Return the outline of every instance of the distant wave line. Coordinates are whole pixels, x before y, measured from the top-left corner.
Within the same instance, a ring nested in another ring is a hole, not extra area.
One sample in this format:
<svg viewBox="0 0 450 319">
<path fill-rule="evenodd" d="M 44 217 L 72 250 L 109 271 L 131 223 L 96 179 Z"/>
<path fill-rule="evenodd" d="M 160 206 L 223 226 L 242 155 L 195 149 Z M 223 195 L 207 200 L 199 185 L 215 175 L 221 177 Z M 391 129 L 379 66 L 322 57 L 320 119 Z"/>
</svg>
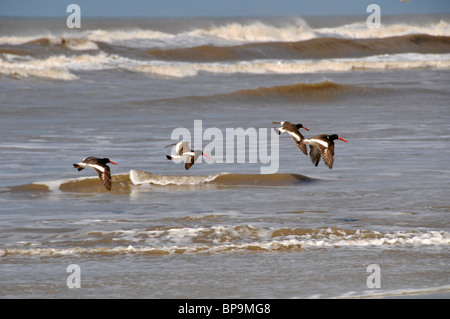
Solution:
<svg viewBox="0 0 450 319">
<path fill-rule="evenodd" d="M 358 22 L 331 27 L 311 28 L 303 18 L 295 18 L 279 25 L 257 20 L 245 23 L 231 21 L 225 24 L 214 24 L 189 30 L 176 31 L 171 33 L 159 30 L 138 28 L 138 27 L 123 29 L 119 28 L 103 29 L 92 29 L 80 32 L 77 36 L 92 42 L 103 42 L 113 44 L 117 42 L 130 44 L 139 46 L 139 41 L 152 40 L 167 45 L 174 45 L 178 42 L 184 46 L 188 45 L 193 46 L 213 43 L 227 45 L 234 45 L 240 43 L 269 42 L 294 42 L 320 38 L 331 37 L 352 39 L 373 38 L 383 38 L 397 36 L 403 36 L 411 34 L 426 34 L 434 36 L 450 36 L 450 24 L 443 20 L 426 24 L 402 23 L 382 24 L 381 28 L 368 28 L 365 21 Z M 0 36 L 0 44 L 7 44 L 16 45 L 34 41 L 42 38 L 46 38 L 53 42 L 57 43 L 63 38 L 67 39 L 71 38 L 67 32 L 52 33 L 48 30 L 43 33 L 35 35 L 6 35 Z"/>
<path fill-rule="evenodd" d="M 96 54 L 86 54 L 71 56 L 62 55 L 49 57 L 44 59 L 23 58 L 9 54 L 7 59 L 0 59 L 0 74 L 17 77 L 25 77 L 32 76 L 58 80 L 78 80 L 78 75 L 72 72 L 80 72 L 110 70 L 117 70 L 150 74 L 155 76 L 180 78 L 197 76 L 202 73 L 223 74 L 295 74 L 341 72 L 370 71 L 403 70 L 424 68 L 439 69 L 450 69 L 450 53 L 444 54 L 421 54 L 413 53 L 371 56 L 364 58 L 347 58 L 312 60 L 258 60 L 221 63 L 198 63 L 137 60 L 103 52 Z"/>
</svg>

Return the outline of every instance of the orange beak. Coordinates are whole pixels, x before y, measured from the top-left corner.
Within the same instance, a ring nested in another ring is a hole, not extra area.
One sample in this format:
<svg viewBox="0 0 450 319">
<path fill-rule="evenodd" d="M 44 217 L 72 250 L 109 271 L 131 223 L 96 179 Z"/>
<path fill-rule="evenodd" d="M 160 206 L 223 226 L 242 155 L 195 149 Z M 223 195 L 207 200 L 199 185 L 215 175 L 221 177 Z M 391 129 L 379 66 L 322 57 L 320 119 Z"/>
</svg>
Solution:
<svg viewBox="0 0 450 319">
<path fill-rule="evenodd" d="M 203 153 L 202 154 L 202 155 L 208 157 L 209 159 L 213 159 L 211 157 Z"/>
<path fill-rule="evenodd" d="M 117 163 L 110 161 L 111 164 L 118 165 Z"/>
<path fill-rule="evenodd" d="M 349 142 L 347 141 L 346 140 L 339 137 L 338 138 L 338 139 L 347 143 Z"/>
</svg>

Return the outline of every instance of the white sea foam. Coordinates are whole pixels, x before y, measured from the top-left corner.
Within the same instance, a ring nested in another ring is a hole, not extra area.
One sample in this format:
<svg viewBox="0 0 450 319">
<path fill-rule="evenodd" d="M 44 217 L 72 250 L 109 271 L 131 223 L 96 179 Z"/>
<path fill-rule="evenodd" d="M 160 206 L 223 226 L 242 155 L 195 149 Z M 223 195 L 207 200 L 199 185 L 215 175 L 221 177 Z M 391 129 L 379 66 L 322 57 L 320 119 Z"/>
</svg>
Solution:
<svg viewBox="0 0 450 319">
<path fill-rule="evenodd" d="M 35 59 L 31 57 L 8 54 L 0 56 L 0 74 L 22 77 L 32 76 L 52 79 L 67 80 L 75 80 L 79 77 L 72 71 L 94 71 L 110 69 L 119 69 L 165 77 L 183 78 L 196 76 L 202 72 L 218 74 L 236 74 L 240 73 L 255 74 L 295 74 L 333 72 L 369 71 L 384 70 L 400 70 L 424 68 L 439 69 L 450 69 L 450 54 L 426 54 L 410 53 L 372 56 L 361 58 L 345 58 L 314 60 L 259 60 L 232 62 L 210 63 L 181 62 L 150 60 L 137 60 L 103 52 L 93 54 L 65 55 L 52 56 L 44 59 Z"/>
<path fill-rule="evenodd" d="M 0 74 L 22 77 L 26 77 L 33 76 L 51 79 L 66 80 L 75 80 L 79 78 L 70 71 L 87 71 L 120 68 L 122 64 L 130 64 L 130 60 L 116 55 L 110 55 L 103 52 L 95 54 L 86 54 L 69 56 L 65 55 L 52 56 L 44 59 L 35 59 L 28 56 L 24 57 L 9 54 L 2 59 L 0 57 Z M 131 64 L 139 64 L 139 61 L 132 61 Z"/>
<path fill-rule="evenodd" d="M 135 185 L 149 184 L 162 185 L 196 185 L 212 181 L 221 174 L 204 175 L 196 176 L 192 176 L 184 175 L 186 176 L 170 175 L 159 175 L 139 170 L 132 169 L 130 172 L 130 178 L 131 182 Z"/>
<path fill-rule="evenodd" d="M 49 39 L 54 44 L 61 44 L 62 39 L 66 39 L 67 47 L 74 50 L 98 50 L 97 42 L 129 44 L 139 47 L 147 44 L 172 46 L 194 46 L 207 44 L 226 45 L 249 42 L 260 42 L 283 41 L 291 42 L 323 37 L 364 38 L 379 38 L 412 34 L 427 34 L 437 36 L 450 36 L 450 23 L 442 21 L 425 24 L 404 23 L 382 24 L 380 28 L 368 28 L 364 18 L 360 22 L 325 28 L 312 28 L 301 18 L 296 18 L 281 24 L 276 25 L 256 20 L 244 23 L 240 22 L 232 22 L 222 25 L 215 25 L 193 29 L 176 33 L 169 33 L 156 30 L 133 27 L 120 29 L 99 29 L 81 30 L 77 35 L 77 39 L 66 33 L 55 34 L 48 31 L 31 35 L 0 35 L 0 44 L 17 45 L 43 38 Z"/>
<path fill-rule="evenodd" d="M 56 59 L 52 57 L 45 60 L 37 60 L 18 62 L 9 62 L 0 60 L 0 74 L 2 74 L 17 77 L 28 77 L 30 76 L 44 78 L 58 80 L 74 80 L 78 78 L 77 76 L 73 74 L 65 67 L 50 66 L 51 62 Z"/>
<path fill-rule="evenodd" d="M 415 69 L 420 68 L 445 69 L 450 68 L 450 54 L 423 54 L 410 53 L 406 54 L 382 55 L 361 58 L 347 58 L 316 60 L 258 60 L 241 62 L 223 63 L 203 63 L 169 62 L 156 61 L 146 64 L 142 64 L 129 66 L 129 70 L 139 72 L 148 73 L 160 76 L 173 77 L 185 77 L 196 76 L 201 72 L 205 72 L 219 74 L 235 74 L 239 73 L 256 74 L 293 74 L 335 72 L 390 70 Z"/>
<path fill-rule="evenodd" d="M 99 50 L 98 46 L 95 42 L 88 39 L 82 36 L 80 37 L 76 37 L 65 35 L 56 35 L 47 33 L 31 36 L 0 36 L 0 45 L 19 45 L 34 41 L 41 39 L 47 39 L 51 45 L 61 45 L 71 50 L 80 51 L 95 50 Z"/>
<path fill-rule="evenodd" d="M 72 234 L 72 247 L 58 248 L 47 247 L 43 248 L 29 248 L 28 243 L 24 243 L 25 248 L 15 247 L 1 247 L 0 256 L 13 255 L 37 255 L 41 256 L 56 255 L 87 254 L 168 254 L 189 253 L 196 254 L 227 253 L 245 250 L 262 251 L 288 251 L 305 249 L 345 247 L 374 246 L 401 247 L 405 245 L 418 246 L 446 246 L 450 244 L 450 236 L 449 232 L 439 230 L 422 232 L 416 231 L 405 232 L 401 231 L 386 233 L 382 233 L 365 230 L 350 230 L 330 228 L 314 229 L 281 228 L 277 229 L 267 228 L 257 228 L 250 225 L 229 226 L 225 225 L 217 225 L 213 226 L 173 228 L 135 229 L 108 231 L 95 231 L 84 234 Z M 124 245 L 112 246 L 102 246 L 105 237 Z M 82 246 L 78 241 L 83 242 Z"/>
<path fill-rule="evenodd" d="M 341 236 L 333 234 L 328 234 L 324 233 L 322 237 L 312 238 L 303 238 L 300 242 L 303 247 L 333 247 L 340 246 L 338 247 L 347 246 L 383 246 L 408 245 L 450 245 L 450 233 L 443 231 L 432 231 L 424 233 L 410 232 L 406 232 L 398 231 L 400 232 L 381 234 L 373 237 L 360 235 L 359 233 Z"/>
<path fill-rule="evenodd" d="M 329 28 L 319 28 L 314 30 L 318 36 L 323 37 L 328 36 L 350 38 L 381 38 L 395 36 L 401 36 L 411 34 L 426 34 L 436 36 L 450 36 L 450 24 L 447 22 L 442 20 L 439 22 L 431 23 L 424 25 L 406 24 L 408 23 L 383 24 L 378 28 L 368 28 L 365 21 Z"/>
<path fill-rule="evenodd" d="M 252 22 L 245 23 L 231 22 L 224 25 L 215 25 L 172 34 L 158 31 L 135 28 L 127 30 L 95 30 L 87 32 L 87 38 L 92 41 L 100 41 L 112 43 L 119 42 L 141 40 L 156 40 L 163 44 L 174 46 L 192 46 L 208 44 L 219 44 L 221 40 L 223 45 L 227 45 L 239 43 L 262 42 L 270 42 L 274 41 L 289 42 L 302 41 L 322 37 L 363 38 L 379 38 L 412 34 L 427 34 L 437 36 L 450 36 L 450 23 L 442 21 L 420 25 L 404 23 L 388 24 L 382 24 L 380 28 L 368 28 L 365 20 L 358 22 L 330 28 L 312 28 L 300 17 L 279 26 L 256 20 Z"/>
<path fill-rule="evenodd" d="M 448 295 L 450 292 L 450 285 L 443 285 L 443 286 L 424 288 L 415 289 L 411 288 L 407 289 L 401 289 L 391 290 L 379 292 L 375 292 L 372 290 L 367 290 L 364 294 L 360 295 L 356 295 L 353 293 L 347 293 L 337 297 L 338 298 L 343 298 L 347 299 L 352 298 L 356 298 L 360 299 L 365 298 L 383 298 L 396 297 L 405 298 L 409 296 L 422 296 L 430 294 L 444 294 Z"/>
<path fill-rule="evenodd" d="M 132 28 L 134 29 L 124 30 L 119 29 L 113 30 L 104 30 L 102 29 L 86 31 L 86 34 L 89 40 L 93 41 L 108 42 L 121 41 L 141 39 L 168 39 L 174 37 L 171 34 L 153 30 L 148 30 L 136 28 Z"/>
<path fill-rule="evenodd" d="M 287 42 L 307 40 L 316 37 L 314 30 L 309 27 L 303 19 L 298 18 L 295 22 L 281 27 L 275 26 L 258 21 L 246 24 L 236 23 L 230 23 L 223 26 L 218 26 L 195 30 L 187 33 L 186 35 L 200 35 L 234 41 L 247 42 L 258 42 L 281 41 L 289 41 Z"/>
<path fill-rule="evenodd" d="M 68 38 L 63 40 L 66 48 L 77 51 L 99 50 L 98 46 L 95 42 L 88 40 L 84 38 Z"/>
</svg>

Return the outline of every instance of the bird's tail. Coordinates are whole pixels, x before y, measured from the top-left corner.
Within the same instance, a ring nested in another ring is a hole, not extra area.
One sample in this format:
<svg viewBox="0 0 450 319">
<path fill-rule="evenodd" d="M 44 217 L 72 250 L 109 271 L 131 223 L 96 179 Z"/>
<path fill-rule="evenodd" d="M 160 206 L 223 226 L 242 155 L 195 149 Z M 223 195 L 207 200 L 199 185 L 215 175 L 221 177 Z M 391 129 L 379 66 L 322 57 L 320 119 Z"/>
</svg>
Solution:
<svg viewBox="0 0 450 319">
<path fill-rule="evenodd" d="M 167 159 L 168 160 L 172 160 L 172 156 L 168 155 L 166 155 Z"/>
<path fill-rule="evenodd" d="M 275 132 L 279 133 L 277 134 L 280 135 L 281 135 L 282 132 L 277 128 L 274 128 Z"/>
</svg>

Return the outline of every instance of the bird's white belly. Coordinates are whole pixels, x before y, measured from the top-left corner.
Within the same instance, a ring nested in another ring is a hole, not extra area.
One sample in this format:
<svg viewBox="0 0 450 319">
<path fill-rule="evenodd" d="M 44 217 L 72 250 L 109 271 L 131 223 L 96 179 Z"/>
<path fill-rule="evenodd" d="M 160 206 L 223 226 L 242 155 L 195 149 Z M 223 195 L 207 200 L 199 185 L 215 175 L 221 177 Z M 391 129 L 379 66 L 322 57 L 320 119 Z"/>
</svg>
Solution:
<svg viewBox="0 0 450 319">
<path fill-rule="evenodd" d="M 105 172 L 105 168 L 99 165 L 93 164 L 89 164 L 86 166 L 89 166 L 93 168 L 102 172 Z"/>
</svg>

